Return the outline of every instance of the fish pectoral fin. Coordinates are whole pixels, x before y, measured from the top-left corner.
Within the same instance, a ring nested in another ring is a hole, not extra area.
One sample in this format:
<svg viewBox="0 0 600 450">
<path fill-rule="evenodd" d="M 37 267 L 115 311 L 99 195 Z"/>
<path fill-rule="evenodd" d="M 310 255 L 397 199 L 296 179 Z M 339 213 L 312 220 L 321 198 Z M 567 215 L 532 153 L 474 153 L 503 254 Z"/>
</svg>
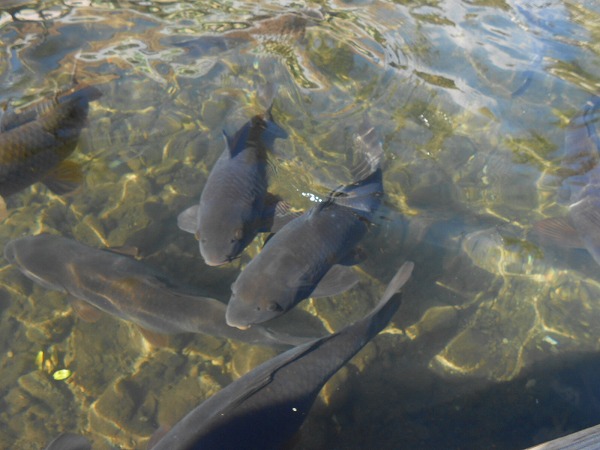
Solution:
<svg viewBox="0 0 600 450">
<path fill-rule="evenodd" d="M 314 298 L 331 296 L 339 294 L 351 288 L 358 283 L 359 278 L 355 271 L 350 267 L 339 265 L 334 265 L 324 276 L 313 291 L 310 296 Z"/>
<path fill-rule="evenodd" d="M 152 345 L 158 347 L 167 347 L 169 344 L 169 336 L 164 334 L 163 334 L 137 326 L 140 332 L 146 341 L 147 341 Z"/>
<path fill-rule="evenodd" d="M 353 249 L 337 263 L 344 266 L 352 266 L 360 263 L 367 259 L 367 255 L 365 249 L 358 247 Z"/>
<path fill-rule="evenodd" d="M 134 246 L 123 245 L 122 246 L 107 247 L 103 250 L 120 255 L 129 256 L 135 258 L 140 258 L 140 251 L 138 247 Z"/>
<path fill-rule="evenodd" d="M 259 232 L 265 232 L 269 231 L 275 233 L 292 220 L 302 215 L 301 211 L 290 211 L 290 205 L 278 196 L 274 194 L 267 192 L 265 203 L 265 207 L 263 211 L 261 219 L 263 223 L 259 228 Z"/>
<path fill-rule="evenodd" d="M 278 331 L 270 328 L 255 327 L 261 334 L 269 339 L 274 343 L 281 344 L 287 346 L 296 346 L 304 344 L 311 341 L 321 336 L 296 336 L 282 331 Z"/>
<path fill-rule="evenodd" d="M 570 207 L 570 218 L 582 241 L 585 248 L 600 265 L 600 200 L 592 197 L 588 197 L 578 202 Z"/>
<path fill-rule="evenodd" d="M 74 311 L 80 319 L 86 322 L 91 323 L 95 323 L 103 316 L 103 312 L 95 307 L 84 301 L 76 298 L 71 298 L 70 301 L 72 307 Z"/>
<path fill-rule="evenodd" d="M 581 239 L 579 234 L 568 217 L 560 217 L 558 218 L 550 218 L 541 220 L 533 224 L 532 232 L 534 237 L 538 237 L 542 244 L 546 244 L 564 248 L 584 248 L 584 244 Z"/>
<path fill-rule="evenodd" d="M 199 205 L 195 205 L 188 208 L 179 214 L 177 218 L 177 224 L 180 229 L 189 233 L 196 234 L 197 228 L 197 216 Z"/>
<path fill-rule="evenodd" d="M 42 182 L 49 189 L 54 193 L 58 195 L 62 195 L 73 191 L 81 185 L 83 181 L 83 174 L 80 164 L 67 160 L 62 162 L 46 175 Z"/>
</svg>

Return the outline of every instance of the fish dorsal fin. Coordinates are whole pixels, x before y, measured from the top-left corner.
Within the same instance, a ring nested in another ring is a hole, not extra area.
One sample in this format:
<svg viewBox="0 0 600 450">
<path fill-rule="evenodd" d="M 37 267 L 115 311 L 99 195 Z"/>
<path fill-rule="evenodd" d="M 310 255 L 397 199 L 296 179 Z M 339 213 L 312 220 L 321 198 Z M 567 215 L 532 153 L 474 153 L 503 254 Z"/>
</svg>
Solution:
<svg viewBox="0 0 600 450">
<path fill-rule="evenodd" d="M 250 124 L 246 122 L 241 129 L 236 132 L 233 136 L 228 134 L 223 128 L 222 133 L 225 141 L 228 152 L 230 158 L 233 158 L 243 150 L 245 146 L 239 144 L 242 139 L 247 135 Z"/>
<path fill-rule="evenodd" d="M 309 218 L 319 213 L 323 210 L 332 206 L 336 203 L 335 198 L 340 195 L 339 193 L 343 194 L 339 187 L 337 188 L 327 195 L 327 196 L 324 200 L 319 202 L 308 211 L 307 214 Z"/>
<path fill-rule="evenodd" d="M 103 316 L 103 312 L 95 307 L 84 301 L 76 298 L 71 298 L 70 303 L 76 315 L 84 321 L 90 323 L 95 323 Z"/>
<path fill-rule="evenodd" d="M 374 126 L 370 123 L 369 119 L 365 116 L 361 125 L 353 137 L 353 161 L 352 172 L 353 180 L 358 181 L 362 180 L 368 177 L 380 167 L 383 156 L 383 150 L 380 138 Z"/>
<path fill-rule="evenodd" d="M 188 208 L 179 214 L 177 218 L 177 224 L 180 229 L 187 232 L 192 234 L 196 234 L 198 227 L 198 212 L 199 206 L 195 205 Z"/>
<path fill-rule="evenodd" d="M 42 181 L 42 183 L 50 189 L 54 193 L 58 195 L 62 195 L 73 191 L 81 185 L 84 177 L 80 165 L 72 161 L 66 160 L 63 161 L 46 175 Z"/>
<path fill-rule="evenodd" d="M 547 218 L 534 223 L 532 230 L 535 236 L 539 237 L 542 243 L 564 248 L 583 248 L 584 244 L 581 239 L 578 232 L 574 227 L 569 218 L 565 217 L 558 217 L 556 218 Z"/>
<path fill-rule="evenodd" d="M 325 275 L 320 281 L 310 295 L 313 298 L 333 296 L 333 295 L 337 295 L 353 287 L 359 281 L 359 277 L 353 269 L 347 266 L 338 265 L 334 265 Z"/>
</svg>

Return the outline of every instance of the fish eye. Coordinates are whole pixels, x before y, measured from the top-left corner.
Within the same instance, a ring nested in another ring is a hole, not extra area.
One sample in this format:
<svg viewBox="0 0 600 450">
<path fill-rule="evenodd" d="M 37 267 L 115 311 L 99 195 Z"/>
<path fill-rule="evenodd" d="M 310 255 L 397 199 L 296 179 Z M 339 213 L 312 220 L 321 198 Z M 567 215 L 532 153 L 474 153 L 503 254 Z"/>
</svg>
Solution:
<svg viewBox="0 0 600 450">
<path fill-rule="evenodd" d="M 232 238 L 232 242 L 241 240 L 243 236 L 243 229 L 241 228 L 239 228 L 235 230 L 233 240 Z"/>
<path fill-rule="evenodd" d="M 266 309 L 270 312 L 281 311 L 282 309 L 280 305 L 276 303 L 273 302 L 268 305 Z"/>
</svg>

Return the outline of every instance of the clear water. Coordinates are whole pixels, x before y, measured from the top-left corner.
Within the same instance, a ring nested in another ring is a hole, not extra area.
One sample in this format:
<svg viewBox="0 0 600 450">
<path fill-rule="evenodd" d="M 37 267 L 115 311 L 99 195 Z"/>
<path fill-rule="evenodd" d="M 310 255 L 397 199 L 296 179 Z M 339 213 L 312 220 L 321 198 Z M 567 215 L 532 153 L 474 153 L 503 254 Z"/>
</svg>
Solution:
<svg viewBox="0 0 600 450">
<path fill-rule="evenodd" d="M 600 340 L 599 267 L 585 250 L 542 247 L 526 238 L 533 223 L 547 217 L 565 216 L 566 206 L 558 197 L 566 125 L 600 89 L 600 6 L 594 0 L 548 0 L 248 2 L 118 1 L 71 0 L 30 2 L 7 0 L 0 3 L 0 102 L 22 105 L 70 86 L 74 79 L 98 86 L 105 95 L 91 106 L 88 125 L 72 158 L 85 166 L 85 186 L 70 197 L 57 197 L 39 183 L 7 199 L 10 215 L 0 226 L 0 246 L 17 236 L 49 232 L 66 235 L 92 246 L 137 246 L 145 261 L 181 281 L 213 291 L 218 298 L 228 299 L 229 285 L 262 244 L 258 238 L 239 261 L 228 267 L 205 267 L 192 237 L 176 228 L 176 215 L 197 200 L 209 171 L 223 147 L 222 129 L 232 131 L 264 108 L 258 87 L 268 82 L 279 87 L 272 113 L 290 136 L 277 144 L 270 189 L 302 209 L 350 177 L 346 168 L 347 140 L 366 115 L 377 129 L 385 146 L 385 207 L 364 245 L 370 257 L 361 265 L 362 283 L 353 291 L 334 298 L 307 301 L 301 304 L 334 331 L 365 314 L 403 260 L 415 260 L 416 269 L 394 323 L 328 383 L 293 446 L 298 449 L 523 448 L 600 422 L 600 391 L 597 384 Z M 0 448 L 38 449 L 62 431 L 79 431 L 94 440 L 94 448 L 144 448 L 157 426 L 172 424 L 192 407 L 274 353 L 269 350 L 203 336 L 180 336 L 164 348 L 151 348 L 131 325 L 108 316 L 91 325 L 77 318 L 64 295 L 36 286 L 8 264 L 0 269 Z M 174 45 L 204 35 L 218 36 L 212 48 Z M 72 372 L 66 380 L 54 380 L 53 374 L 63 368 Z"/>
</svg>

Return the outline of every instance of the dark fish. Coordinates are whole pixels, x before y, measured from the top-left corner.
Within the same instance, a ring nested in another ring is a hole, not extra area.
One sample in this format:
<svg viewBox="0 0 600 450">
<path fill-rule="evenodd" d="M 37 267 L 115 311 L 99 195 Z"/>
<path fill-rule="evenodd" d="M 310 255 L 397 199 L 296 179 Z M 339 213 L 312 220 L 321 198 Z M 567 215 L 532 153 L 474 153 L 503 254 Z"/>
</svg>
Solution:
<svg viewBox="0 0 600 450">
<path fill-rule="evenodd" d="M 225 305 L 215 299 L 187 294 L 157 271 L 130 257 L 112 252 L 96 249 L 57 235 L 43 234 L 11 240 L 5 247 L 4 254 L 6 259 L 30 279 L 46 288 L 67 293 L 76 299 L 72 304 L 76 308 L 90 306 L 136 324 L 152 339 L 152 332 L 164 335 L 190 332 L 205 334 L 265 345 L 295 345 L 308 340 L 290 336 L 263 328 L 254 330 L 250 333 L 231 328 L 225 322 Z"/>
<path fill-rule="evenodd" d="M 210 173 L 201 195 L 199 205 L 192 206 L 181 213 L 178 218 L 178 226 L 183 230 L 194 234 L 199 241 L 200 252 L 207 265 L 216 266 L 228 263 L 238 256 L 260 231 L 269 231 L 275 213 L 277 198 L 267 192 L 268 179 L 267 174 L 268 165 L 267 152 L 272 147 L 274 139 L 287 137 L 286 133 L 273 122 L 269 108 L 265 116 L 256 115 L 231 137 L 226 135 L 226 147 Z"/>
<path fill-rule="evenodd" d="M 358 281 L 352 269 L 342 266 L 356 264 L 365 258 L 357 246 L 368 230 L 374 213 L 380 204 L 383 193 L 382 174 L 380 166 L 383 150 L 373 128 L 369 128 L 355 137 L 355 150 L 361 161 L 353 170 L 356 182 L 333 191 L 326 200 L 289 222 L 268 240 L 262 250 L 245 268 L 232 285 L 232 295 L 227 308 L 226 319 L 228 324 L 242 329 L 274 318 L 293 308 L 298 302 L 311 296 L 318 297 L 343 292 Z"/>
<path fill-rule="evenodd" d="M 532 237 L 537 238 L 543 243 L 573 248 L 585 248 L 600 265 L 600 167 L 597 163 L 600 159 L 600 140 L 596 128 L 596 123 L 600 118 L 600 97 L 593 99 L 587 103 L 583 114 L 573 119 L 570 123 L 565 134 L 565 149 L 566 157 L 562 164 L 564 171 L 570 171 L 573 175 L 565 179 L 559 191 L 559 199 L 568 204 L 568 212 L 566 217 L 549 218 L 538 222 L 534 224 Z M 588 171 L 580 174 L 583 169 Z"/>
<path fill-rule="evenodd" d="M 66 93 L 16 112 L 11 109 L 5 110 L 0 119 L 0 196 L 5 198 L 39 181 L 43 183 L 55 193 L 62 194 L 74 189 L 80 182 L 82 177 L 79 166 L 72 162 L 64 160 L 73 152 L 77 144 L 81 130 L 86 125 L 89 106 L 90 102 L 100 97 L 101 93 L 95 86 L 77 87 Z"/>
<path fill-rule="evenodd" d="M 92 447 L 90 441 L 86 438 L 80 435 L 69 433 L 63 433 L 56 438 L 45 447 L 45 450 L 91 450 Z"/>
<path fill-rule="evenodd" d="M 380 302 L 369 315 L 336 333 L 313 341 L 289 350 L 266 362 L 235 381 L 190 412 L 157 442 L 153 450 L 216 449 L 233 449 L 256 450 L 280 449 L 301 426 L 321 388 L 331 377 L 371 339 L 387 326 L 400 304 L 400 296 L 395 294 L 410 277 L 413 267 L 413 262 L 407 262 L 399 270 L 388 286 Z"/>
</svg>

